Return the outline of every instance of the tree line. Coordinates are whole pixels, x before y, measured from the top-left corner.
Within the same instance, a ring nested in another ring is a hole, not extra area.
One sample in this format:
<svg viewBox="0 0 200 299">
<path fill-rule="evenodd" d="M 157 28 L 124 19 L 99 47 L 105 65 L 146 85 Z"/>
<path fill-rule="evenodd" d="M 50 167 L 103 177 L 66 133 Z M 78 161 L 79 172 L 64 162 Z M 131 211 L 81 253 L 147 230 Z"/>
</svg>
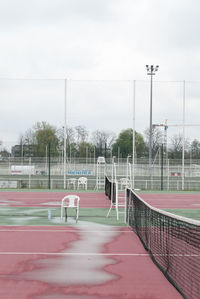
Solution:
<svg viewBox="0 0 200 299">
<path fill-rule="evenodd" d="M 114 156 L 122 158 L 125 158 L 133 153 L 133 129 L 130 128 L 122 130 L 118 135 L 112 132 L 104 130 L 97 130 L 89 134 L 88 130 L 83 126 L 80 125 L 75 127 L 68 127 L 66 133 L 66 147 L 67 157 L 74 157 L 79 158 L 104 156 L 107 157 Z M 37 122 L 33 127 L 27 130 L 24 134 L 20 135 L 18 144 L 12 147 L 11 154 L 15 157 L 27 156 L 28 157 L 45 157 L 47 154 L 48 146 L 50 143 L 51 155 L 55 157 L 63 154 L 64 146 L 64 128 L 58 128 L 46 122 Z M 137 158 L 148 158 L 149 144 L 149 129 L 146 129 L 143 136 L 141 133 L 135 131 L 135 154 Z M 167 150 L 168 154 L 168 158 L 175 159 L 180 159 L 182 155 L 183 140 L 181 135 L 174 135 L 170 140 L 170 145 Z M 200 142 L 195 139 L 191 143 L 187 140 L 185 140 L 185 158 L 200 159 Z M 163 142 L 163 133 L 158 127 L 154 127 L 152 133 L 152 151 L 153 157 L 155 156 Z M 7 152 L 2 149 L 1 153 L 2 157 Z M 165 147 L 166 152 L 166 144 Z"/>
</svg>

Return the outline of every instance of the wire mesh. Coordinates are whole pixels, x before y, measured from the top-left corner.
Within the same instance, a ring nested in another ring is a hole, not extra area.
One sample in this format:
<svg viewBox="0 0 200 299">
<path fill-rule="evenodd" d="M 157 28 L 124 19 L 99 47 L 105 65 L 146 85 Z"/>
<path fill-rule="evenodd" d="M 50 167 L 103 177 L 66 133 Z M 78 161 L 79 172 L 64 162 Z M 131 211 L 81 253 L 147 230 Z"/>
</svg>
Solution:
<svg viewBox="0 0 200 299">
<path fill-rule="evenodd" d="M 200 290 L 200 283 L 199 279 L 200 275 L 200 222 L 171 214 L 152 207 L 146 203 L 135 193 L 131 190 L 127 188 L 127 221 L 139 237 L 143 245 L 150 255 L 154 262 L 164 274 L 170 282 L 174 285 L 184 298 L 189 299 L 195 299 L 199 298 Z"/>
</svg>

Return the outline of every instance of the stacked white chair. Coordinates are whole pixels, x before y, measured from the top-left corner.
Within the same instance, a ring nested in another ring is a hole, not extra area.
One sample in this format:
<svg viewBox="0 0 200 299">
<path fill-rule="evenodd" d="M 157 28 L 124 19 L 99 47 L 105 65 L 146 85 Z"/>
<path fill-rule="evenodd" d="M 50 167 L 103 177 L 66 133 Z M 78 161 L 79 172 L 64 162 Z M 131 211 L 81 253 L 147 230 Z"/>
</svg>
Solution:
<svg viewBox="0 0 200 299">
<path fill-rule="evenodd" d="M 86 189 L 84 190 L 87 190 L 87 178 L 85 177 L 80 177 L 78 180 L 78 190 L 81 186 Z"/>
<path fill-rule="evenodd" d="M 61 220 L 65 217 L 66 222 L 67 220 L 67 209 L 70 208 L 75 208 L 76 210 L 76 222 L 77 222 L 79 215 L 79 205 L 80 197 L 76 195 L 68 195 L 64 197 L 61 202 Z"/>
</svg>

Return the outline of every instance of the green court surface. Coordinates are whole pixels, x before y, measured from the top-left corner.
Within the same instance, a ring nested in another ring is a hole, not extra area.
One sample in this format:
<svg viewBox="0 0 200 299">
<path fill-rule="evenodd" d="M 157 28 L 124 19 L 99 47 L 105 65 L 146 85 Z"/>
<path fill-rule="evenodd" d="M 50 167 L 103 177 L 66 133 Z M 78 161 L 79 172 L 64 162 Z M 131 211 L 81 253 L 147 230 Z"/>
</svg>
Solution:
<svg viewBox="0 0 200 299">
<path fill-rule="evenodd" d="M 75 215 L 75 211 L 69 208 L 67 221 L 61 220 L 60 215 L 60 208 L 55 207 L 45 208 L 41 207 L 37 208 L 23 207 L 4 207 L 0 209 L 0 225 L 56 225 L 67 226 L 76 225 Z M 89 225 L 95 223 L 113 226 L 126 226 L 124 219 L 124 213 L 120 214 L 118 221 L 117 219 L 115 210 L 112 210 L 109 216 L 110 217 L 106 217 L 108 210 L 107 208 L 82 208 L 79 212 L 79 216 L 78 223 L 84 223 Z M 164 210 L 173 214 L 200 221 L 200 209 L 190 210 L 192 209 L 164 209 Z"/>
<path fill-rule="evenodd" d="M 200 209 L 165 209 L 165 211 L 169 212 L 173 214 L 174 214 L 188 218 L 200 221 Z"/>
<path fill-rule="evenodd" d="M 139 189 L 135 189 L 134 191 L 139 194 L 146 194 L 144 193 L 151 194 L 160 194 L 158 193 L 165 194 L 198 194 L 200 193 L 199 191 L 185 190 L 162 190 L 164 191 L 158 190 L 149 190 L 151 189 L 145 190 Z M 5 189 L 0 189 L 0 192 L 22 192 L 47 192 L 51 193 L 56 192 L 74 192 L 78 190 L 70 189 L 41 189 L 36 188 L 34 189 L 27 189 L 29 188 L 22 189 L 18 189 L 4 188 Z M 80 189 L 79 191 L 82 193 L 89 193 L 93 192 L 98 193 L 105 193 L 105 190 L 90 190 Z"/>
<path fill-rule="evenodd" d="M 199 191 L 185 190 L 162 190 L 164 191 L 158 190 L 142 190 L 138 189 L 140 190 L 134 190 L 136 193 L 141 194 L 198 194 L 200 193 Z"/>
<path fill-rule="evenodd" d="M 54 193 L 61 192 L 78 192 L 76 191 L 83 193 L 89 193 L 93 192 L 98 193 L 105 193 L 105 190 L 94 190 L 86 189 L 88 190 L 82 189 L 78 190 L 74 189 L 48 189 L 40 188 L 42 189 L 37 188 L 31 189 L 27 188 L 21 189 L 23 188 L 15 188 L 17 189 L 9 188 L 3 188 L 5 189 L 0 189 L 0 192 L 32 192 L 47 192 L 51 193 L 56 192 Z"/>
<path fill-rule="evenodd" d="M 0 225 L 57 225 L 68 226 L 76 225 L 75 210 L 71 209 L 68 209 L 68 217 L 66 222 L 65 219 L 61 220 L 60 214 L 61 210 L 60 208 L 54 207 L 45 208 L 41 207 L 37 208 L 23 207 L 2 207 L 0 210 Z M 79 211 L 79 216 L 78 223 L 86 224 L 91 225 L 96 223 L 105 225 L 116 226 L 126 226 L 124 219 L 124 213 L 120 214 L 119 220 L 117 220 L 116 211 L 112 210 L 109 216 L 110 217 L 106 217 L 108 210 L 107 208 L 81 208 Z"/>
</svg>

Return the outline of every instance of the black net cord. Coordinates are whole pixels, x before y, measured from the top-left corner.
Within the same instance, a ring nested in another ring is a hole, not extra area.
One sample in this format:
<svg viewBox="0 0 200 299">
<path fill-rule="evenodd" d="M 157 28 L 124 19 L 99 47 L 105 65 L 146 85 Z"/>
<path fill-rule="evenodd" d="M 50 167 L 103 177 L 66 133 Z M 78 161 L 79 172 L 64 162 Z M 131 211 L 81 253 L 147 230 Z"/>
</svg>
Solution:
<svg viewBox="0 0 200 299">
<path fill-rule="evenodd" d="M 108 198 L 109 199 L 113 201 L 111 202 L 115 202 L 116 194 L 116 183 L 109 180 L 107 176 L 105 178 L 105 194 Z"/>
</svg>

